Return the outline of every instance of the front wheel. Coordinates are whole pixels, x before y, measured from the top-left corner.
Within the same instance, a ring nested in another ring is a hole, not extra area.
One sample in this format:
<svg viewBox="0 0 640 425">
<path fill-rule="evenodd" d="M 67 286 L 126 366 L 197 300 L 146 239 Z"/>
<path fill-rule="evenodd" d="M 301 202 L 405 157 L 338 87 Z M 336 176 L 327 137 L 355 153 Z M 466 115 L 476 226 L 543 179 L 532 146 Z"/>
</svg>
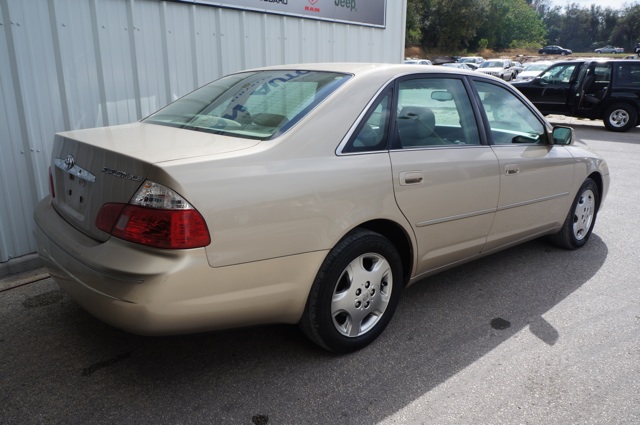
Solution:
<svg viewBox="0 0 640 425">
<path fill-rule="evenodd" d="M 609 131 L 620 132 L 625 132 L 635 126 L 638 119 L 638 113 L 635 108 L 628 104 L 622 103 L 615 104 L 607 108 L 604 113 L 602 118 L 605 126 Z"/>
<path fill-rule="evenodd" d="M 596 220 L 599 204 L 599 192 L 598 187 L 592 179 L 587 178 L 580 188 L 568 214 L 561 230 L 557 233 L 551 236 L 551 241 L 556 245 L 565 249 L 576 249 L 584 246 L 587 242 L 592 232 Z"/>
<path fill-rule="evenodd" d="M 390 241 L 378 233 L 362 229 L 357 230 L 343 238 L 329 253 L 320 269 L 312 286 L 305 310 L 299 324 L 301 329 L 309 339 L 326 349 L 339 353 L 345 353 L 355 351 L 364 347 L 376 339 L 389 323 L 399 301 L 402 287 L 402 263 L 398 252 Z"/>
</svg>

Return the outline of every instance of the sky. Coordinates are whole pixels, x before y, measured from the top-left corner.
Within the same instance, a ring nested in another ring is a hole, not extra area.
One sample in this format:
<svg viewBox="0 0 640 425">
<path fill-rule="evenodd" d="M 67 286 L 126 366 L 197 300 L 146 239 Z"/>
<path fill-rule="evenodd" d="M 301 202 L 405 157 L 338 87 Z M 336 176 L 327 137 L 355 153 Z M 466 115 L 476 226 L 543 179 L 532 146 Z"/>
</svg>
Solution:
<svg viewBox="0 0 640 425">
<path fill-rule="evenodd" d="M 624 7 L 636 4 L 640 4 L 640 0 L 614 0 L 616 1 L 608 0 L 551 0 L 551 3 L 554 5 L 563 7 L 571 3 L 575 3 L 582 7 L 589 8 L 593 3 L 597 6 L 601 6 L 603 8 L 609 7 L 615 9 L 620 9 Z"/>
</svg>

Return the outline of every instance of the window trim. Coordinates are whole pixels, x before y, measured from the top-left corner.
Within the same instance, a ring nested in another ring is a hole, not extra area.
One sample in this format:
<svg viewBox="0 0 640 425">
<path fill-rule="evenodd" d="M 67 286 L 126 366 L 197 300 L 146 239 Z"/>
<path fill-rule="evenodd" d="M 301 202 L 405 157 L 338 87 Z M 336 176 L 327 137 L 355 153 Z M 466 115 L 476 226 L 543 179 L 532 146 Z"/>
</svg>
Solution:
<svg viewBox="0 0 640 425">
<path fill-rule="evenodd" d="M 338 156 L 344 156 L 370 154 L 385 153 L 389 152 L 389 143 L 391 136 L 392 117 L 395 116 L 394 111 L 396 103 L 395 88 L 394 80 L 393 79 L 386 82 L 375 94 L 363 109 L 336 148 L 335 153 Z M 386 132 L 387 144 L 386 148 L 375 150 L 366 150 L 355 152 L 345 152 L 346 147 L 351 143 L 368 119 L 374 112 L 374 105 L 377 105 L 388 93 L 390 97 L 390 106 L 391 110 L 388 119 Z"/>
</svg>

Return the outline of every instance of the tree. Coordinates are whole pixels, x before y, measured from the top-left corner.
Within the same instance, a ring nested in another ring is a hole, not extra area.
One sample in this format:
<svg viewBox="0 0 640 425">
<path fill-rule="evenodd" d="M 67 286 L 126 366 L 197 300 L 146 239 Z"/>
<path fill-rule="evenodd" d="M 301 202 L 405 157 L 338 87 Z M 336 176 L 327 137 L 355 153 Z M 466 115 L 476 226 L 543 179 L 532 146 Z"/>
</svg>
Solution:
<svg viewBox="0 0 640 425">
<path fill-rule="evenodd" d="M 489 10 L 486 22 L 480 32 L 480 38 L 486 38 L 489 42 L 489 47 L 498 50 L 517 47 L 537 47 L 544 42 L 546 35 L 546 30 L 543 22 L 538 13 L 524 0 L 489 0 Z"/>
<path fill-rule="evenodd" d="M 455 52 L 469 47 L 476 36 L 478 28 L 485 22 L 488 5 L 488 0 L 431 0 L 427 3 L 425 30 L 423 34 L 423 45 L 443 51 Z"/>
<path fill-rule="evenodd" d="M 640 42 L 640 5 L 627 6 L 621 13 L 618 23 L 614 29 L 613 28 L 611 39 L 616 41 L 619 45 L 633 47 L 636 43 Z"/>
<path fill-rule="evenodd" d="M 558 44 L 576 51 L 588 51 L 605 44 L 614 44 L 631 49 L 640 39 L 640 5 L 625 6 L 623 10 L 615 10 L 609 7 L 604 8 L 593 5 L 585 8 L 576 3 L 568 3 L 565 7 L 553 6 L 550 0 L 407 0 L 406 46 L 421 43 L 425 49 L 453 53 L 475 49 L 481 46 L 497 50 L 512 48 L 536 49 L 545 44 Z"/>
<path fill-rule="evenodd" d="M 405 38 L 405 46 L 414 46 L 420 44 L 422 38 L 422 30 L 423 32 L 425 18 L 424 17 L 426 6 L 425 0 L 408 0 L 407 4 Z"/>
</svg>

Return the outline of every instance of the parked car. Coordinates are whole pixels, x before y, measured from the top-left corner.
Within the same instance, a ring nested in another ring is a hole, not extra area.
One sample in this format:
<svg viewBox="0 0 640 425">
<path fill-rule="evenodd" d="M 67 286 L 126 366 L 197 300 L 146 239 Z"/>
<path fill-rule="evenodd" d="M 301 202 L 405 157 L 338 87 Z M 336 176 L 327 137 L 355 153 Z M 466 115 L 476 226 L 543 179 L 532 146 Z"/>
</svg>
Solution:
<svg viewBox="0 0 640 425">
<path fill-rule="evenodd" d="M 640 124 L 640 61 L 583 59 L 570 61 L 557 62 L 531 81 L 512 84 L 536 105 L 539 110 L 545 114 L 557 114 L 594 119 L 602 119 L 607 129 L 611 131 L 624 132 Z"/>
<path fill-rule="evenodd" d="M 432 65 L 432 63 L 430 60 L 424 59 L 407 59 L 402 62 L 405 64 L 409 64 L 428 65 Z"/>
<path fill-rule="evenodd" d="M 594 50 L 595 52 L 600 54 L 605 53 L 624 53 L 624 48 L 611 46 L 612 45 L 608 45 L 601 48 L 598 48 Z"/>
<path fill-rule="evenodd" d="M 518 76 L 524 69 L 524 65 L 521 62 L 517 61 L 511 61 L 512 66 L 515 71 L 515 73 L 514 78 Z"/>
<path fill-rule="evenodd" d="M 636 54 L 640 55 L 640 43 L 637 43 L 634 48 Z"/>
<path fill-rule="evenodd" d="M 517 73 L 516 69 L 513 66 L 512 61 L 505 59 L 493 59 L 485 61 L 481 64 L 477 70 L 482 73 L 495 76 L 500 78 L 506 81 L 510 81 L 514 78 Z"/>
<path fill-rule="evenodd" d="M 468 65 L 470 64 L 464 63 L 455 62 L 453 63 L 443 63 L 442 66 L 454 68 L 456 68 L 468 70 L 476 70 L 472 67 Z"/>
<path fill-rule="evenodd" d="M 573 53 L 570 49 L 566 49 L 560 46 L 556 45 L 549 45 L 542 48 L 538 51 L 538 53 L 544 55 L 549 54 L 558 55 L 562 55 L 562 56 L 571 54 Z"/>
<path fill-rule="evenodd" d="M 464 57 L 461 57 L 456 61 L 460 63 L 465 63 L 469 64 L 470 63 L 479 65 L 480 64 L 485 61 L 485 59 L 479 56 L 468 56 Z"/>
<path fill-rule="evenodd" d="M 525 64 L 522 72 L 517 75 L 515 82 L 524 82 L 529 81 L 533 79 L 554 63 L 551 61 L 539 61 Z"/>
<path fill-rule="evenodd" d="M 329 64 L 276 66 L 232 73 L 188 94 L 141 121 L 113 127 L 67 131 L 55 136 L 50 167 L 50 194 L 35 206 L 37 249 L 56 282 L 85 309 L 107 323 L 130 332 L 152 335 L 176 334 L 272 323 L 297 324 L 312 341 L 334 352 L 351 352 L 375 341 L 390 321 L 404 288 L 442 270 L 547 234 L 561 248 L 576 249 L 586 245 L 609 187 L 609 172 L 604 159 L 573 143 L 573 131 L 567 127 L 552 127 L 527 99 L 509 85 L 493 77 L 457 69 L 384 64 Z"/>
<path fill-rule="evenodd" d="M 472 70 L 476 70 L 478 69 L 480 64 L 476 63 L 466 62 L 463 64 L 465 65 Z"/>
</svg>

